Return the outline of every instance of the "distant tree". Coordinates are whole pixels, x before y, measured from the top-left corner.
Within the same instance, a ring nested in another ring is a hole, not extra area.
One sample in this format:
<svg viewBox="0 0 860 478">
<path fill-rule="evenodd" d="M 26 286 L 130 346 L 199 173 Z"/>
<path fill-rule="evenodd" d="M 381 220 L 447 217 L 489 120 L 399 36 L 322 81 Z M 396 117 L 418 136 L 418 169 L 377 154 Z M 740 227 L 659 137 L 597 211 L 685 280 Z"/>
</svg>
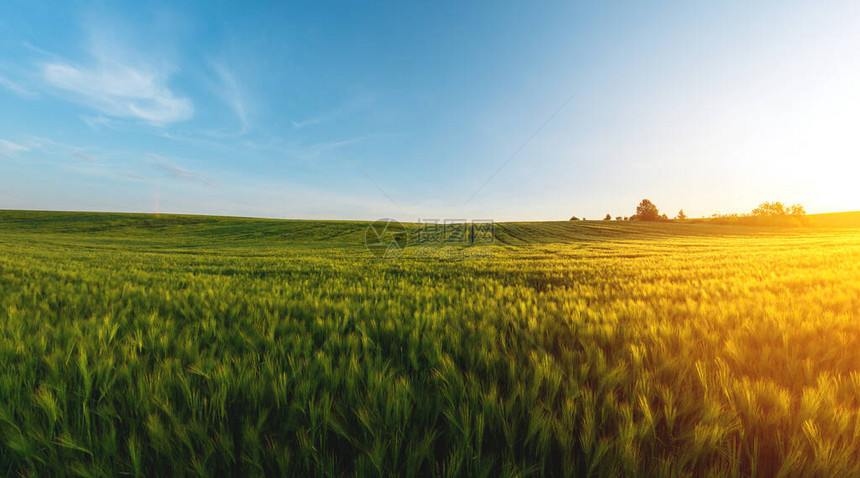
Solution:
<svg viewBox="0 0 860 478">
<path fill-rule="evenodd" d="M 624 217 L 623 220 L 625 221 L 629 221 L 630 219 L 630 217 Z"/>
<path fill-rule="evenodd" d="M 790 206 L 790 215 L 798 217 L 805 216 L 806 212 L 803 206 L 799 204 L 795 204 L 795 205 Z"/>
<path fill-rule="evenodd" d="M 651 221 L 655 221 L 661 218 L 658 209 L 651 201 L 647 199 L 643 199 L 637 207 L 636 210 L 636 214 L 630 219 L 635 218 L 636 220 Z"/>
<path fill-rule="evenodd" d="M 781 202 L 766 202 L 759 205 L 759 206 L 752 210 L 752 214 L 755 216 L 785 216 L 789 214 L 789 209 L 784 206 Z"/>
<path fill-rule="evenodd" d="M 805 216 L 806 213 L 804 207 L 800 204 L 795 204 L 790 206 L 786 206 L 780 202 L 766 202 L 761 204 L 752 211 L 752 215 L 757 216 L 782 217 L 787 216 L 792 216 L 798 218 Z"/>
<path fill-rule="evenodd" d="M 680 220 L 684 220 L 688 218 L 687 217 L 682 208 L 678 213 L 676 217 L 676 219 Z"/>
<path fill-rule="evenodd" d="M 608 212 L 604 218 L 605 221 L 608 221 L 612 219 L 611 215 Z"/>
<path fill-rule="evenodd" d="M 573 215 L 570 219 L 570 221 L 578 221 L 579 219 L 578 217 L 574 216 Z"/>
<path fill-rule="evenodd" d="M 664 221 L 668 221 L 669 220 L 668 216 L 664 213 L 665 214 L 660 215 L 660 220 Z"/>
<path fill-rule="evenodd" d="M 723 224 L 734 224 L 764 226 L 805 226 L 809 224 L 809 220 L 806 216 L 806 212 L 802 205 L 798 204 L 787 206 L 780 202 L 763 202 L 749 213 L 743 214 L 734 213 L 726 214 L 713 214 L 714 223 Z"/>
<path fill-rule="evenodd" d="M 620 216 L 618 216 L 614 219 L 617 221 L 621 221 L 623 218 Z"/>
</svg>

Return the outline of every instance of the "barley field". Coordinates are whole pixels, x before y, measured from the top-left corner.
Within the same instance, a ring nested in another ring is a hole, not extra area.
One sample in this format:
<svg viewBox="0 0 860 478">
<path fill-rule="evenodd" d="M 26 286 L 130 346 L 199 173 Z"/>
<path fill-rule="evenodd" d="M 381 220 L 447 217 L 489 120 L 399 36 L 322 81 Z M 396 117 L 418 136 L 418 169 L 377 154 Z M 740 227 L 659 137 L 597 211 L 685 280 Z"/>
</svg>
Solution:
<svg viewBox="0 0 860 478">
<path fill-rule="evenodd" d="M 1 211 L 0 216 L 0 476 L 857 476 L 860 472 L 860 228 L 774 228 L 594 221 L 496 224 L 493 244 L 464 247 L 469 254 L 413 255 L 408 247 L 399 258 L 378 260 L 363 246 L 367 223 L 266 220 L 188 216 Z"/>
</svg>

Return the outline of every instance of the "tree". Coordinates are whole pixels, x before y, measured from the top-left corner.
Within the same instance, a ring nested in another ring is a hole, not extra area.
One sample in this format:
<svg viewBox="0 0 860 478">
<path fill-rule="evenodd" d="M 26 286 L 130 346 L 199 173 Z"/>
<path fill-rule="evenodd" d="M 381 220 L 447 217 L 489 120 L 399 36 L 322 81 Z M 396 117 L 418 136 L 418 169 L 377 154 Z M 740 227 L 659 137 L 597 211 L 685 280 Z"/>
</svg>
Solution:
<svg viewBox="0 0 860 478">
<path fill-rule="evenodd" d="M 605 221 L 608 221 L 612 219 L 611 215 L 608 212 L 604 218 Z"/>
<path fill-rule="evenodd" d="M 578 221 L 579 219 L 578 217 L 574 216 L 573 215 L 570 219 L 570 221 Z"/>
<path fill-rule="evenodd" d="M 756 208 L 751 211 L 754 216 L 786 216 L 789 211 L 781 202 L 766 202 L 761 204 Z"/>
<path fill-rule="evenodd" d="M 807 215 L 803 206 L 799 204 L 795 204 L 795 205 L 790 206 L 790 213 L 792 216 L 799 217 Z"/>
<path fill-rule="evenodd" d="M 786 206 L 780 202 L 766 202 L 761 204 L 751 212 L 753 216 L 765 216 L 776 217 L 791 216 L 799 218 L 806 215 L 804 207 L 800 204 L 795 204 L 790 206 Z"/>
<path fill-rule="evenodd" d="M 622 221 L 623 218 L 620 216 L 618 216 L 614 219 L 617 221 Z"/>
<path fill-rule="evenodd" d="M 683 210 L 684 209 L 681 209 L 676 217 L 676 219 L 680 220 L 684 220 L 688 218 L 687 217 Z"/>
<path fill-rule="evenodd" d="M 659 210 L 651 201 L 647 199 L 643 199 L 637 207 L 636 210 L 636 214 L 632 217 L 638 220 L 649 221 L 657 221 L 660 217 Z"/>
</svg>

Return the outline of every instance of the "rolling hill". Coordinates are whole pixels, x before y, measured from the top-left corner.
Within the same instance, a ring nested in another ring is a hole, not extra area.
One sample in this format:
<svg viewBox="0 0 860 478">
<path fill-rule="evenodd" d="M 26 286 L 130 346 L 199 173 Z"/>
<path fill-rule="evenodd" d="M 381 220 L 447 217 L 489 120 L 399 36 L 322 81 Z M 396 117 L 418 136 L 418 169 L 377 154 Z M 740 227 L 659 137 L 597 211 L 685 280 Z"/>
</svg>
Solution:
<svg viewBox="0 0 860 478">
<path fill-rule="evenodd" d="M 860 474 L 860 390 L 860 228 L 768 228 L 690 224 L 585 221 L 496 224 L 496 241 L 476 246 L 457 244 L 409 245 L 384 260 L 371 254 L 363 243 L 370 223 L 349 221 L 292 221 L 196 216 L 0 211 L 0 471 L 9 476 L 446 476 L 853 476 Z"/>
</svg>

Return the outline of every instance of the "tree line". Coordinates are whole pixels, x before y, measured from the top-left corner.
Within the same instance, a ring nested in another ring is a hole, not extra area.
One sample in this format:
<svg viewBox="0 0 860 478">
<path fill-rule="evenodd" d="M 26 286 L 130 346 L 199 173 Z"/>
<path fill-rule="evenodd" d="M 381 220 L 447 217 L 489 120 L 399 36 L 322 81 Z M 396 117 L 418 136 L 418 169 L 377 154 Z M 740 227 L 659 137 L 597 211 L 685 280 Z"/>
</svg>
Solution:
<svg viewBox="0 0 860 478">
<path fill-rule="evenodd" d="M 788 206 L 780 202 L 764 202 L 749 213 L 741 214 L 713 214 L 710 219 L 701 218 L 697 219 L 689 219 L 682 208 L 674 218 L 669 218 L 666 213 L 661 214 L 657 206 L 648 199 L 643 199 L 636 208 L 635 213 L 630 216 L 615 216 L 615 221 L 642 221 L 665 222 L 708 222 L 720 224 L 761 225 L 806 225 L 806 211 L 800 203 Z M 602 220 L 609 221 L 614 218 L 608 212 Z M 573 215 L 569 220 L 576 221 L 581 219 Z M 580 220 L 586 220 L 585 216 Z"/>
</svg>

